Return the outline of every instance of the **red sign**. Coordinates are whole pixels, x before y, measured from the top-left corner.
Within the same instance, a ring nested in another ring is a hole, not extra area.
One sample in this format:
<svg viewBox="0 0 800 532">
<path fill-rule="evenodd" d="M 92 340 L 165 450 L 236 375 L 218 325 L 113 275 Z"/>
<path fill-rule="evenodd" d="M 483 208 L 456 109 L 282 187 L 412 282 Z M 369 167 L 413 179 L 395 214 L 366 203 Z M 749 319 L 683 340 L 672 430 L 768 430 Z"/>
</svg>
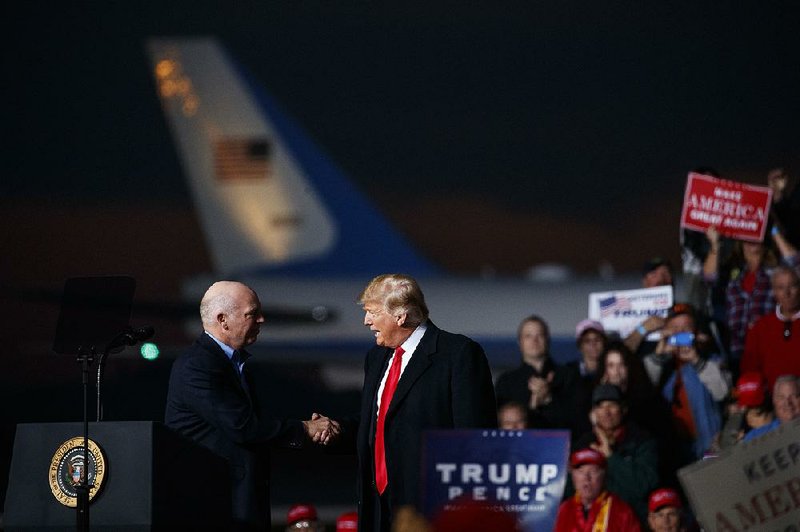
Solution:
<svg viewBox="0 0 800 532">
<path fill-rule="evenodd" d="M 713 225 L 721 235 L 737 239 L 755 242 L 763 241 L 768 218 L 772 192 L 768 187 L 754 186 L 689 172 L 685 193 L 681 219 L 681 227 L 703 232 Z"/>
</svg>

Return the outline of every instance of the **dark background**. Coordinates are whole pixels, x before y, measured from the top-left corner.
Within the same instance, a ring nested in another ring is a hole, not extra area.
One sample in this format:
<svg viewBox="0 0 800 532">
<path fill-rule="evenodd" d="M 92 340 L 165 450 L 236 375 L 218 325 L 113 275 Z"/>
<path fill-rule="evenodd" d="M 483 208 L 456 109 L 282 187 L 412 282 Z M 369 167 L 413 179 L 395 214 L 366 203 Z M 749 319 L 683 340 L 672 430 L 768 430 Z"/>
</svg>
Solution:
<svg viewBox="0 0 800 532">
<path fill-rule="evenodd" d="M 582 272 L 594 272 L 600 259 L 609 259 L 619 272 L 638 268 L 644 254 L 676 254 L 677 219 L 687 170 L 706 165 L 733 179 L 762 183 L 773 166 L 798 169 L 798 47 L 793 22 L 798 11 L 792 2 L 718 4 L 710 2 L 569 2 L 504 5 L 476 2 L 388 5 L 378 2 L 173 2 L 48 4 L 33 2 L 20 5 L 4 21 L 4 127 L 11 141 L 2 159 L 2 199 L 34 209 L 41 218 L 54 215 L 43 199 L 92 217 L 98 205 L 110 205 L 118 226 L 131 217 L 190 216 L 191 204 L 154 90 L 142 43 L 147 36 L 215 35 L 351 177 L 429 256 L 454 272 L 473 273 L 488 269 L 513 276 L 540 262 L 563 262 Z M 457 212 L 463 224 L 436 223 Z M 144 241 L 161 237 L 141 227 Z M 178 231 L 161 230 L 161 235 L 179 239 Z"/>
<path fill-rule="evenodd" d="M 67 277 L 116 273 L 132 274 L 138 280 L 137 303 L 175 303 L 183 278 L 211 270 L 208 254 L 158 102 L 143 45 L 148 36 L 215 35 L 420 250 L 452 273 L 522 275 L 537 262 L 562 262 L 580 273 L 591 273 L 606 259 L 619 272 L 636 271 L 645 258 L 664 254 L 678 261 L 677 223 L 687 171 L 698 166 L 714 166 L 724 177 L 762 184 L 770 167 L 785 166 L 794 177 L 800 169 L 797 13 L 795 2 L 566 2 L 543 3 L 454 2 L 385 4 L 378 2 L 26 2 L 4 7 L 2 113 L 5 147 L 0 158 L 1 290 L 0 367 L 3 433 L 0 479 L 5 479 L 15 424 L 80 419 L 79 367 L 71 358 L 51 353 L 60 290 Z M 171 356 L 187 341 L 174 315 L 135 311 L 133 323 L 153 323 L 166 354 L 153 364 L 122 357 L 108 365 L 109 419 L 161 419 Z M 275 397 L 286 398 L 287 414 L 302 415 L 308 405 L 319 404 L 314 369 L 289 365 L 263 368 Z M 323 397 L 336 411 L 348 409 L 356 399 L 334 394 Z"/>
</svg>

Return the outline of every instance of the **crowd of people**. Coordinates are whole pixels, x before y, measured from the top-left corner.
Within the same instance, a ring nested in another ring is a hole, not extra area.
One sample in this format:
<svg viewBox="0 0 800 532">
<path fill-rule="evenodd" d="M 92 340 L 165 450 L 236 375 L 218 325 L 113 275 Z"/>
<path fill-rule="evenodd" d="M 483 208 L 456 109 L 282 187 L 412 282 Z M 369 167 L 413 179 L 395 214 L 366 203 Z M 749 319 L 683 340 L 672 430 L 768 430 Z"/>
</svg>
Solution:
<svg viewBox="0 0 800 532">
<path fill-rule="evenodd" d="M 720 450 L 758 437 L 800 416 L 800 267 L 797 192 L 789 199 L 784 172 L 777 170 L 768 174 L 774 202 L 767 238 L 762 242 L 745 242 L 722 238 L 716 228 L 709 228 L 704 237 L 705 248 L 697 245 L 701 232 L 686 238 L 686 256 L 702 264 L 701 283 L 694 285 L 687 301 L 674 304 L 665 317 L 649 317 L 624 339 L 608 333 L 600 322 L 585 319 L 575 326 L 576 360 L 559 367 L 549 354 L 549 334 L 545 315 L 534 315 L 523 319 L 518 331 L 521 365 L 499 376 L 496 386 L 500 427 L 517 431 L 520 427 L 570 430 L 572 443 L 571 476 L 559 514 L 557 530 L 588 530 L 604 522 L 607 530 L 638 530 L 640 524 L 659 531 L 688 529 L 693 522 L 675 472 L 683 466 L 716 455 Z M 672 285 L 675 272 L 667 260 L 653 259 L 644 265 L 642 287 Z M 669 512 L 656 501 L 670 500 Z"/>
<path fill-rule="evenodd" d="M 256 341 L 263 319 L 258 295 L 243 283 L 222 280 L 210 286 L 199 307 L 204 329 L 193 346 L 172 365 L 165 424 L 229 460 L 231 471 L 233 530 L 263 530 L 269 522 L 269 446 L 279 444 L 299 449 L 312 443 L 348 442 L 358 456 L 358 516 L 349 515 L 343 526 L 373 531 L 514 529 L 513 516 L 482 512 L 480 505 L 465 505 L 465 514 L 444 514 L 430 524 L 418 514 L 422 434 L 432 429 L 567 429 L 571 434 L 570 474 L 555 527 L 559 531 L 637 531 L 647 527 L 658 532 L 689 530 L 695 525 L 676 477 L 678 469 L 729 447 L 760 436 L 800 416 L 800 186 L 788 195 L 785 173 L 774 171 L 769 176 L 774 202 L 767 239 L 760 243 L 730 241 L 712 227 L 704 234 L 684 234 L 684 275 L 699 275 L 685 301 L 673 304 L 665 316 L 650 316 L 623 339 L 611 333 L 598 321 L 583 319 L 575 327 L 576 360 L 560 366 L 552 357 L 546 311 L 523 318 L 518 329 L 520 366 L 494 377 L 481 345 L 465 336 L 441 330 L 431 320 L 422 290 L 413 277 L 401 274 L 381 274 L 368 283 L 358 299 L 375 343 L 367 354 L 360 412 L 349 419 L 334 420 L 314 412 L 308 420 L 290 420 L 258 407 L 257 388 L 249 372 L 247 347 Z M 641 283 L 644 288 L 672 285 L 675 274 L 668 260 L 657 258 L 646 262 Z M 288 529 L 317 528 L 314 508 L 302 505 L 289 513 Z"/>
</svg>

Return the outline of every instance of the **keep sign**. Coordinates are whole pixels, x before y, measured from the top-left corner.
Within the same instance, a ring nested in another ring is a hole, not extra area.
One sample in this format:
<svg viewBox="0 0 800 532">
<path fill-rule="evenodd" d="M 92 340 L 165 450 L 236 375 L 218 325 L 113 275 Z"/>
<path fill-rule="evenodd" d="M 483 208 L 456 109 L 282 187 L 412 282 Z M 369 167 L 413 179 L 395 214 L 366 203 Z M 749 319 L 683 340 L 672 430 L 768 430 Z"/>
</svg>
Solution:
<svg viewBox="0 0 800 532">
<path fill-rule="evenodd" d="M 782 424 L 779 428 L 751 441 L 739 443 L 716 457 L 696 463 L 679 470 L 678 475 L 694 510 L 704 530 L 724 532 L 767 531 L 795 531 L 800 529 L 800 418 Z"/>
</svg>

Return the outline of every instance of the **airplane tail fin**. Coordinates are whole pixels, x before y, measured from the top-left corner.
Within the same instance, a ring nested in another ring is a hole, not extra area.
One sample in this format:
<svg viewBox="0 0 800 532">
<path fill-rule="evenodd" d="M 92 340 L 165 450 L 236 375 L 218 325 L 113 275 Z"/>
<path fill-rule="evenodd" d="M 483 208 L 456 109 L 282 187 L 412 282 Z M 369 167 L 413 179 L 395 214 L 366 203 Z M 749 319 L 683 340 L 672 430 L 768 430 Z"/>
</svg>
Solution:
<svg viewBox="0 0 800 532">
<path fill-rule="evenodd" d="M 158 93 L 192 191 L 217 272 L 235 276 L 265 273 L 317 276 L 362 276 L 394 271 L 423 275 L 436 273 L 436 267 L 413 250 L 380 213 L 306 135 L 304 131 L 282 112 L 278 104 L 226 55 L 218 42 L 212 38 L 150 39 L 147 43 Z"/>
</svg>

